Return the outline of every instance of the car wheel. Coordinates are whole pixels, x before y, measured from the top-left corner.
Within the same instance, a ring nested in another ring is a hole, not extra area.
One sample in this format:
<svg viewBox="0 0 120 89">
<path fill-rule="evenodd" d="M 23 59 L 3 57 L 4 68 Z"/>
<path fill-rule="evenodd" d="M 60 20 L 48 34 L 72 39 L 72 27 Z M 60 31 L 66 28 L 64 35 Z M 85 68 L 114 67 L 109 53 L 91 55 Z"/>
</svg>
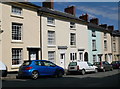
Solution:
<svg viewBox="0 0 120 89">
<path fill-rule="evenodd" d="M 57 76 L 58 77 L 63 77 L 63 72 L 62 71 L 58 71 Z"/>
<path fill-rule="evenodd" d="M 95 73 L 99 72 L 98 71 L 98 69 L 95 69 Z"/>
<path fill-rule="evenodd" d="M 86 74 L 85 73 L 85 70 L 84 69 L 81 71 L 82 75 Z"/>
<path fill-rule="evenodd" d="M 37 79 L 39 75 L 38 71 L 33 71 L 32 73 L 32 77 L 31 75 L 32 79 L 36 80 Z"/>
<path fill-rule="evenodd" d="M 109 69 L 112 71 L 113 71 L 113 68 Z"/>
<path fill-rule="evenodd" d="M 104 67 L 103 70 L 104 73 L 106 71 Z"/>
</svg>

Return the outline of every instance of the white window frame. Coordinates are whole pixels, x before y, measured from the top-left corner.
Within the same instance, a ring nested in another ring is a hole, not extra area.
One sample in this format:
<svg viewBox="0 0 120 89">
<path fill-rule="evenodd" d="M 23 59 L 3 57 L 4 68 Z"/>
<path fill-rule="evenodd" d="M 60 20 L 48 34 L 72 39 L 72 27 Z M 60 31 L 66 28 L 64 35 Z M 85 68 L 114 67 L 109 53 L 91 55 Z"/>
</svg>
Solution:
<svg viewBox="0 0 120 89">
<path fill-rule="evenodd" d="M 107 40 L 104 40 L 104 50 L 107 51 Z"/>
<path fill-rule="evenodd" d="M 77 53 L 70 53 L 70 60 L 75 61 L 73 60 L 77 60 Z"/>
<path fill-rule="evenodd" d="M 23 53 L 23 49 L 21 48 L 12 48 L 12 66 L 20 66 L 22 64 L 23 58 L 22 57 Z M 15 60 L 15 61 L 14 62 L 14 60 Z M 18 62 L 18 63 L 17 64 L 17 62 Z"/>
<path fill-rule="evenodd" d="M 95 55 L 93 55 L 93 63 L 96 62 L 97 62 L 97 56 Z"/>
<path fill-rule="evenodd" d="M 116 52 L 116 43 L 113 43 L 113 51 Z"/>
<path fill-rule="evenodd" d="M 21 16 L 22 14 L 22 8 L 16 6 L 12 6 L 12 12 L 11 10 L 12 14 L 13 14 Z"/>
<path fill-rule="evenodd" d="M 76 43 L 76 33 L 70 33 L 70 45 L 74 45 L 75 47 Z"/>
<path fill-rule="evenodd" d="M 22 32 L 23 24 L 16 23 L 12 23 L 12 41 L 22 41 Z"/>
<path fill-rule="evenodd" d="M 104 38 L 107 38 L 107 33 L 104 33 Z"/>
<path fill-rule="evenodd" d="M 48 60 L 54 63 L 55 61 L 55 51 L 48 51 Z"/>
<path fill-rule="evenodd" d="M 71 29 L 75 29 L 76 28 L 76 24 L 74 22 L 70 22 L 70 27 Z"/>
<path fill-rule="evenodd" d="M 55 31 L 48 31 L 48 46 L 51 45 L 49 46 L 53 45 L 54 47 L 55 43 Z"/>
<path fill-rule="evenodd" d="M 92 40 L 92 50 L 95 51 L 96 49 L 96 40 Z"/>
<path fill-rule="evenodd" d="M 55 26 L 55 19 L 51 17 L 47 17 L 47 25 L 51 25 Z"/>
<path fill-rule="evenodd" d="M 92 37 L 96 37 L 96 32 L 94 31 L 92 31 Z"/>
</svg>

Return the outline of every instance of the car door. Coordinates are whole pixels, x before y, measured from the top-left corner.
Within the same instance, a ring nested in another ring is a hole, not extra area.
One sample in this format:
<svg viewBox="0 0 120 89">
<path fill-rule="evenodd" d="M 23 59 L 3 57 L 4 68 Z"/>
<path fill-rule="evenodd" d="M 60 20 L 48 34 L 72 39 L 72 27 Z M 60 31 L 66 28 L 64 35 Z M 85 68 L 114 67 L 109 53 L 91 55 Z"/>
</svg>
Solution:
<svg viewBox="0 0 120 89">
<path fill-rule="evenodd" d="M 35 62 L 36 66 L 36 70 L 38 70 L 40 75 L 46 75 L 47 69 L 47 67 L 43 65 L 45 64 L 41 61 L 37 61 Z"/>
<path fill-rule="evenodd" d="M 47 61 L 45 61 L 44 64 L 45 67 L 46 65 L 46 75 L 53 75 L 55 72 L 57 67 L 56 66 L 54 63 Z"/>
<path fill-rule="evenodd" d="M 92 64 L 88 62 L 87 62 L 89 69 L 89 71 L 94 71 L 95 70 Z"/>
</svg>

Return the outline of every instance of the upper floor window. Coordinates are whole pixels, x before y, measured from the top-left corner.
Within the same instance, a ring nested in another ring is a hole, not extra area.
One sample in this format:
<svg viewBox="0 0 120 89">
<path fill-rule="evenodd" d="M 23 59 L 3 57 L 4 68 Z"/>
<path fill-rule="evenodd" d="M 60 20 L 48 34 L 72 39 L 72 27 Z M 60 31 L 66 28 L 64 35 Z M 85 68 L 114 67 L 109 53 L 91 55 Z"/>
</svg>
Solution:
<svg viewBox="0 0 120 89">
<path fill-rule="evenodd" d="M 50 17 L 47 17 L 47 24 L 54 25 L 55 25 L 55 19 Z"/>
<path fill-rule="evenodd" d="M 12 48 L 12 65 L 18 65 L 22 63 L 22 48 Z"/>
<path fill-rule="evenodd" d="M 12 6 L 12 13 L 18 15 L 22 15 L 22 8 L 14 6 Z"/>
<path fill-rule="evenodd" d="M 117 44 L 113 43 L 113 50 L 115 53 L 116 49 L 116 45 Z"/>
<path fill-rule="evenodd" d="M 76 26 L 74 22 L 70 22 L 70 28 L 76 28 Z"/>
<path fill-rule="evenodd" d="M 104 50 L 107 51 L 107 42 L 108 41 L 104 40 Z"/>
<path fill-rule="evenodd" d="M 48 31 L 48 45 L 55 45 L 55 31 Z"/>
<path fill-rule="evenodd" d="M 14 23 L 12 23 L 12 40 L 22 40 L 22 24 Z"/>
<path fill-rule="evenodd" d="M 107 33 L 104 33 L 104 38 L 107 38 Z"/>
<path fill-rule="evenodd" d="M 96 37 L 96 35 L 95 31 L 92 31 L 92 37 Z"/>
<path fill-rule="evenodd" d="M 92 40 L 92 50 L 95 51 L 96 51 L 96 40 Z"/>
<path fill-rule="evenodd" d="M 76 34 L 75 33 L 71 33 L 70 36 L 70 45 L 76 45 Z"/>
</svg>

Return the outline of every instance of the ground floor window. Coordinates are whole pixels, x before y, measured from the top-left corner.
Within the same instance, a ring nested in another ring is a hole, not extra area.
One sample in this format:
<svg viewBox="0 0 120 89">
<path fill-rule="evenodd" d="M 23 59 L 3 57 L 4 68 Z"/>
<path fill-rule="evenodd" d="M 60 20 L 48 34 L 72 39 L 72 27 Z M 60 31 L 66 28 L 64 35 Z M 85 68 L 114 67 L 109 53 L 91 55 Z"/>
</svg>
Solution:
<svg viewBox="0 0 120 89">
<path fill-rule="evenodd" d="M 12 65 L 18 65 L 22 63 L 22 48 L 12 48 Z"/>
<path fill-rule="evenodd" d="M 70 53 L 70 60 L 77 60 L 77 53 Z"/>
<path fill-rule="evenodd" d="M 83 53 L 81 53 L 83 52 L 79 53 L 80 60 L 83 61 Z"/>
<path fill-rule="evenodd" d="M 48 51 L 48 60 L 52 62 L 55 62 L 55 51 Z"/>
<path fill-rule="evenodd" d="M 95 63 L 97 61 L 96 56 L 97 55 L 93 55 L 93 63 Z"/>
</svg>

